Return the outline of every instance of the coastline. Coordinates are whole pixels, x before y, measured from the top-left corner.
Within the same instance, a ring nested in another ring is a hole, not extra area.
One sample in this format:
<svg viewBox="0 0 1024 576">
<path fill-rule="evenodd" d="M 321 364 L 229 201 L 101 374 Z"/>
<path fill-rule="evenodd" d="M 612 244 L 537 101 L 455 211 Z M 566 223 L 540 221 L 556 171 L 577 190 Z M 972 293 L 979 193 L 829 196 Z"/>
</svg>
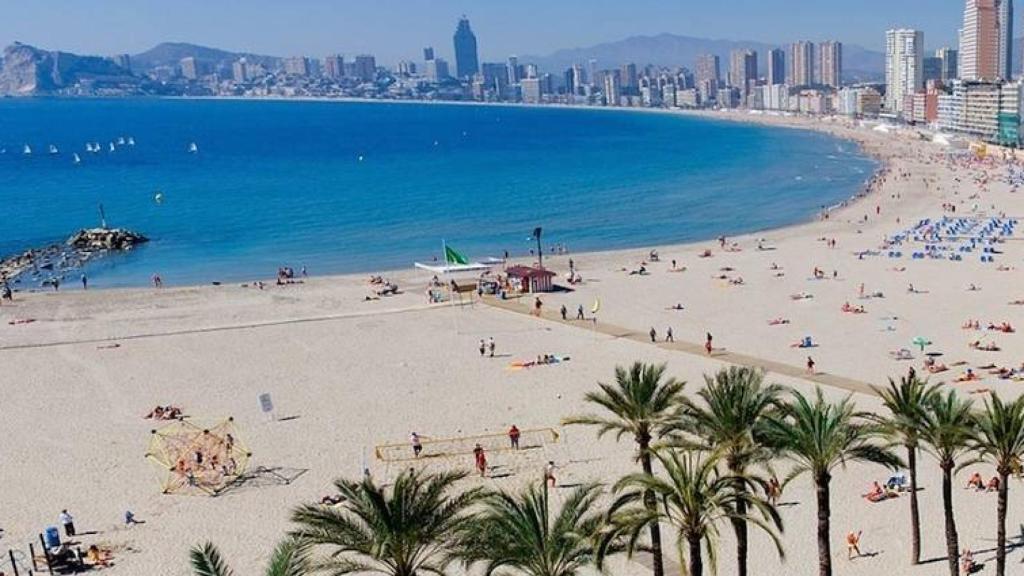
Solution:
<svg viewBox="0 0 1024 576">
<path fill-rule="evenodd" d="M 273 97 L 179 97 L 155 97 L 160 100 L 270 102 L 299 104 L 309 102 L 321 103 L 398 104 L 447 106 L 543 109 L 638 113 L 672 117 L 686 117 L 711 122 L 729 122 L 776 129 L 796 130 L 822 134 L 854 145 L 860 155 L 872 159 L 875 165 L 874 172 L 866 175 L 856 192 L 830 206 L 822 207 L 840 217 L 843 209 L 851 207 L 864 196 L 868 184 L 888 167 L 888 160 L 879 151 L 865 150 L 865 142 L 848 126 L 842 126 L 848 133 L 838 133 L 830 123 L 797 116 L 771 117 L 715 111 L 650 108 L 612 107 L 584 105 L 558 105 L 509 103 L 505 102 L 386 100 L 366 98 L 317 98 L 307 97 L 295 98 Z M 754 229 L 736 235 L 737 238 L 747 238 L 775 231 L 801 227 L 814 222 L 821 216 L 820 211 L 800 219 L 779 225 Z M 254 275 L 245 280 L 210 278 L 200 283 L 177 284 L 171 281 L 169 287 L 186 289 L 222 285 L 236 285 L 244 282 L 267 281 L 273 278 Z M 331 272 L 318 276 L 328 278 L 351 277 L 364 277 L 368 274 L 383 274 L 389 276 L 397 276 L 407 272 L 406 268 L 361 269 L 353 272 Z M 643 249 L 646 245 L 589 249 L 573 253 L 577 255 L 601 254 L 606 255 Z M 716 238 L 722 231 L 717 231 L 705 237 L 681 242 L 651 244 L 664 248 L 685 248 Z M 121 291 L 145 289 L 145 286 L 104 287 L 100 284 L 90 288 L 96 290 L 116 290 Z M 22 293 L 40 292 L 45 288 L 34 287 L 17 290 Z M 10 254 L 11 259 L 39 247 L 31 247 L 16 254 Z M 512 260 L 521 261 L 527 257 L 513 257 Z"/>
</svg>

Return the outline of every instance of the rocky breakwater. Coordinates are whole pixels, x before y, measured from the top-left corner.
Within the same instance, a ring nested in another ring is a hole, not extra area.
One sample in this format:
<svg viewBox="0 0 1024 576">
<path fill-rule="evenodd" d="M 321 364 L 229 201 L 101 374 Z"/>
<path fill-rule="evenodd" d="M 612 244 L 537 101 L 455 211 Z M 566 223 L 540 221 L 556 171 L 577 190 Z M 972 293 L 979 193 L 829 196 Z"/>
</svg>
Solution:
<svg viewBox="0 0 1024 576">
<path fill-rule="evenodd" d="M 40 248 L 33 248 L 19 254 L 0 259 L 0 283 L 21 284 L 26 277 L 30 278 L 32 284 L 43 286 L 61 282 L 71 273 L 82 268 L 90 260 L 112 253 L 130 251 L 135 247 L 148 241 L 144 235 L 126 229 L 114 228 L 93 228 L 80 230 L 72 235 L 63 243 L 59 243 Z"/>
</svg>

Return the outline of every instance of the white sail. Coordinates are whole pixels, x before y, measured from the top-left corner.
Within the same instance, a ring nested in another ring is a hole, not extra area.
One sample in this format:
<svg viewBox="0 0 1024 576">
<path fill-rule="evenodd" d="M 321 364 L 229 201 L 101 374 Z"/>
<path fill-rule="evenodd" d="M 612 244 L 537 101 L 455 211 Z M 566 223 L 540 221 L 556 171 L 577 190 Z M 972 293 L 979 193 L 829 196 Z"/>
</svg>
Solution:
<svg viewBox="0 0 1024 576">
<path fill-rule="evenodd" d="M 81 159 L 78 153 L 74 153 L 73 156 L 73 161 L 76 165 L 77 164 L 81 163 Z"/>
<path fill-rule="evenodd" d="M 25 144 L 23 148 L 23 154 L 28 155 L 32 153 L 31 147 L 29 145 Z"/>
<path fill-rule="evenodd" d="M 190 143 L 188 148 L 188 152 L 194 154 L 198 152 L 198 148 L 197 143 L 194 142 Z"/>
<path fill-rule="evenodd" d="M 48 150 L 49 154 L 54 155 L 59 153 L 59 152 L 58 148 L 54 145 L 50 144 L 52 145 L 49 145 Z"/>
</svg>

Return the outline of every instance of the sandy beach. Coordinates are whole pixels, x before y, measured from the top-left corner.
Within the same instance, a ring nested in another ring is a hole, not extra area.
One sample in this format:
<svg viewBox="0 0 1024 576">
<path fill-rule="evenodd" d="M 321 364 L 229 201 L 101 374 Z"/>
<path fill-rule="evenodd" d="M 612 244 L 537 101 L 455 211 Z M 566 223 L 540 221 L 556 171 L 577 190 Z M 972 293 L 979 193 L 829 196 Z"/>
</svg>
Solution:
<svg viewBox="0 0 1024 576">
<path fill-rule="evenodd" d="M 1015 399 L 1024 385 L 1008 372 L 1024 362 L 1024 335 L 996 328 L 1024 326 L 1020 267 L 1024 251 L 1018 235 L 991 246 L 979 242 L 972 252 L 959 250 L 995 218 L 1004 224 L 1024 212 L 1024 204 L 1000 161 L 950 160 L 949 149 L 905 134 L 887 134 L 842 123 L 780 117 L 715 114 L 720 118 L 824 130 L 858 145 L 885 165 L 883 175 L 864 198 L 811 223 L 736 238 L 622 251 L 545 256 L 563 285 L 571 259 L 582 280 L 569 291 L 543 295 L 544 318 L 528 315 L 534 298 L 429 305 L 423 291 L 431 274 L 421 271 L 380 272 L 400 285 L 402 294 L 372 301 L 366 276 L 313 277 L 293 285 L 239 286 L 20 293 L 0 306 L 0 435 L 4 465 L 0 466 L 0 548 L 24 551 L 64 508 L 74 515 L 82 544 L 109 547 L 115 556 L 108 573 L 188 576 L 188 549 L 208 539 L 217 543 L 239 573 L 258 573 L 289 523 L 289 510 L 330 493 L 333 478 L 358 476 L 365 465 L 376 478 L 392 478 L 411 462 L 377 458 L 375 446 L 404 443 L 412 430 L 429 440 L 503 433 L 512 423 L 523 429 L 556 429 L 561 435 L 532 451 L 492 453 L 493 477 L 464 483 L 511 490 L 537 480 L 546 461 L 556 461 L 562 485 L 594 480 L 609 484 L 635 468 L 633 445 L 595 438 L 592 430 L 560 427 L 561 418 L 586 410 L 583 395 L 633 360 L 668 363 L 668 374 L 687 381 L 687 393 L 698 391 L 705 375 L 734 364 L 767 367 L 768 379 L 806 393 L 821 385 L 830 399 L 852 394 L 861 410 L 881 410 L 869 388 L 914 369 L 981 402 L 988 390 Z M 938 466 L 925 455 L 920 464 L 923 558 L 932 561 L 910 568 L 909 498 L 871 504 L 859 496 L 890 473 L 878 467 L 853 465 L 835 476 L 832 493 L 832 542 L 836 574 L 858 576 L 885 573 L 927 576 L 946 573 Z M 155 405 L 175 404 L 197 422 L 234 417 L 241 441 L 252 451 L 254 478 L 215 498 L 160 494 L 158 469 L 144 457 L 156 422 L 143 418 Z M 752 531 L 751 556 L 755 574 L 814 574 L 816 567 L 814 490 L 806 476 L 788 486 L 783 499 L 785 562 L 778 559 L 767 537 Z M 991 477 L 991 468 L 980 464 L 958 474 L 954 498 L 961 541 L 992 572 L 996 495 L 960 489 L 972 470 Z M 927 250 L 919 238 L 944 216 L 963 220 L 936 257 L 913 258 Z M 1008 519 L 1012 539 L 1024 521 L 1020 482 L 1013 480 Z M 472 469 L 472 455 L 415 462 L 420 467 Z M 721 541 L 719 572 L 734 575 L 731 533 L 726 527 Z M 548 353 L 570 361 L 514 371 L 509 364 Z M 842 537 L 861 529 L 863 557 L 847 562 Z M 620 560 L 611 567 L 614 574 L 651 574 L 641 561 Z M 266 392 L 274 397 L 274 418 L 261 412 L 257 397 Z M 480 357 L 478 342 L 494 337 L 496 357 Z M 714 353 L 706 356 L 702 347 L 707 332 L 714 335 Z M 927 218 L 930 224 L 909 232 L 901 244 L 892 241 Z M 144 523 L 123 526 L 126 509 Z M 1011 573 L 1023 555 L 1009 552 Z M 928 374 L 926 360 L 947 370 Z M 571 320 L 582 305 L 587 321 Z M 815 374 L 806 371 L 808 356 L 814 358 Z M 976 379 L 956 383 L 969 369 Z M 676 342 L 663 342 L 670 327 Z M 559 319 L 564 304 L 570 321 Z"/>
</svg>

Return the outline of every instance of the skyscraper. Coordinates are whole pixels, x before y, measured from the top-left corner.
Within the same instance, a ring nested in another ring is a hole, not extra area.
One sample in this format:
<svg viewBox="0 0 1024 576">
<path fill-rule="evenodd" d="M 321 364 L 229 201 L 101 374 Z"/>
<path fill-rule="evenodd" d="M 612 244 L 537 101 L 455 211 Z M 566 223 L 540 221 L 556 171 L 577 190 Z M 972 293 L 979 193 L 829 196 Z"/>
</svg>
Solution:
<svg viewBox="0 0 1024 576">
<path fill-rule="evenodd" d="M 959 54 L 958 50 L 946 47 L 936 50 L 935 56 L 942 60 L 942 72 L 941 79 L 943 83 L 947 83 L 959 77 Z"/>
<path fill-rule="evenodd" d="M 354 75 L 361 80 L 365 82 L 369 82 L 376 79 L 376 66 L 375 57 L 371 55 L 356 55 L 354 62 Z"/>
<path fill-rule="evenodd" d="M 344 75 L 344 58 L 340 55 L 329 55 L 323 59 L 323 73 L 325 77 L 332 79 L 342 78 Z"/>
<path fill-rule="evenodd" d="M 720 61 L 718 55 L 708 54 L 702 54 L 697 57 L 695 68 L 695 82 L 698 88 L 708 94 L 713 94 L 717 91 L 720 78 Z"/>
<path fill-rule="evenodd" d="M 998 69 L 1001 79 L 1008 81 L 1012 79 L 1013 75 L 1014 30 L 1013 25 L 1014 12 L 1012 0 L 997 0 L 997 16 L 999 33 L 998 40 Z"/>
<path fill-rule="evenodd" d="M 923 88 L 923 32 L 911 29 L 893 29 L 886 32 L 886 107 L 890 112 L 901 113 L 905 110 L 907 98 Z"/>
<path fill-rule="evenodd" d="M 621 99 L 621 87 L 619 71 L 611 70 L 604 75 L 604 88 L 603 92 L 605 99 L 606 106 L 619 106 Z"/>
<path fill-rule="evenodd" d="M 943 61 L 941 57 L 935 56 L 931 57 L 924 57 L 922 62 L 923 66 L 923 80 L 927 86 L 928 81 L 937 81 L 941 82 L 943 78 Z"/>
<path fill-rule="evenodd" d="M 469 19 L 463 16 L 459 21 L 453 37 L 456 63 L 456 69 L 458 78 L 463 79 L 470 78 L 479 72 L 479 67 L 477 45 L 477 41 L 475 36 L 470 27 Z"/>
<path fill-rule="evenodd" d="M 180 60 L 179 65 L 182 77 L 189 80 L 196 80 L 199 75 L 199 71 L 196 59 L 193 57 L 185 57 Z"/>
<path fill-rule="evenodd" d="M 747 49 L 741 49 L 739 50 L 733 50 L 730 55 L 729 85 L 738 90 L 741 104 L 746 104 L 748 91 L 751 81 L 755 81 L 758 77 L 757 66 L 757 55 L 755 51 Z"/>
<path fill-rule="evenodd" d="M 817 83 L 826 86 L 837 88 L 841 87 L 842 65 L 842 43 L 835 41 L 827 41 L 818 44 L 818 74 Z"/>
<path fill-rule="evenodd" d="M 429 61 L 434 60 L 435 56 L 433 47 L 425 47 L 423 50 L 424 61 Z"/>
<path fill-rule="evenodd" d="M 622 94 L 635 95 L 639 93 L 639 78 L 636 63 L 629 63 L 622 66 L 619 75 L 620 87 Z"/>
<path fill-rule="evenodd" d="M 1000 26 L 997 8 L 997 0 L 967 0 L 964 15 L 964 23 L 961 35 L 960 56 L 961 60 L 960 77 L 965 80 L 995 80 L 1003 76 L 1000 71 Z"/>
<path fill-rule="evenodd" d="M 513 55 L 508 58 L 507 69 L 508 67 L 508 84 L 513 85 L 520 81 L 518 60 L 517 56 Z"/>
<path fill-rule="evenodd" d="M 766 80 L 768 85 L 778 85 L 786 83 L 786 66 L 785 51 L 778 48 L 769 50 L 766 60 L 767 68 Z"/>
<path fill-rule="evenodd" d="M 791 44 L 788 62 L 787 84 L 794 86 L 807 86 L 815 84 L 814 47 L 814 43 L 803 41 Z"/>
</svg>

